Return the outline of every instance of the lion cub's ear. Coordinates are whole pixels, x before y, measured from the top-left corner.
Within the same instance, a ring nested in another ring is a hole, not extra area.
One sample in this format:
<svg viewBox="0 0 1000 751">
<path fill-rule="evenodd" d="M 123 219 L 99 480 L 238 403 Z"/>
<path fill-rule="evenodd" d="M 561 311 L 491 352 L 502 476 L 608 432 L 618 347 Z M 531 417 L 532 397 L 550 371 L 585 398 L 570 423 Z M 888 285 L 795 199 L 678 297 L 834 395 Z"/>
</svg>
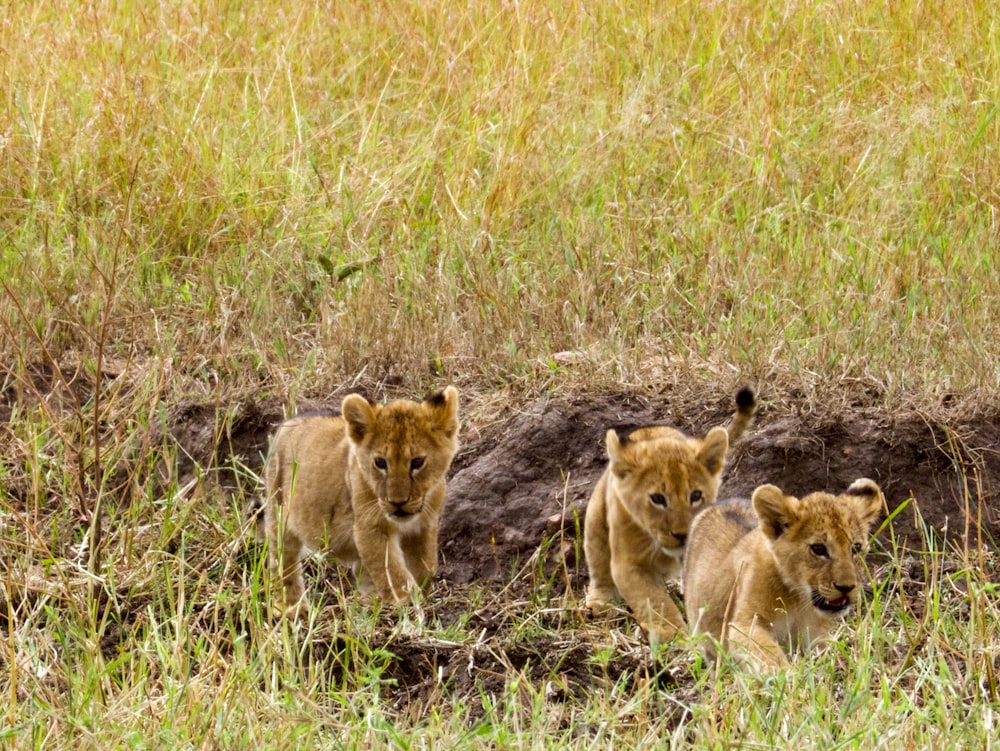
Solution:
<svg viewBox="0 0 1000 751">
<path fill-rule="evenodd" d="M 871 526 L 882 510 L 884 503 L 884 496 L 878 484 L 867 478 L 858 478 L 845 490 L 845 495 L 856 498 L 860 517 L 864 523 Z"/>
<path fill-rule="evenodd" d="M 375 411 L 371 404 L 363 397 L 357 394 L 349 394 L 343 400 L 341 409 L 342 415 L 346 423 L 348 436 L 352 442 L 357 443 L 362 442 L 375 423 Z"/>
<path fill-rule="evenodd" d="M 728 431 L 720 426 L 710 430 L 703 440 L 698 455 L 698 459 L 713 476 L 720 473 L 724 464 L 729 445 Z"/>
<path fill-rule="evenodd" d="M 775 540 L 798 519 L 798 500 L 791 496 L 786 496 L 780 489 L 773 485 L 766 484 L 757 488 L 752 495 L 752 504 L 759 519 L 762 530 L 769 539 Z"/>
<path fill-rule="evenodd" d="M 609 460 L 609 465 L 611 470 L 614 475 L 620 478 L 626 477 L 632 468 L 631 463 L 625 460 L 623 456 L 623 446 L 627 443 L 627 439 L 622 440 L 615 429 L 609 429 L 606 433 L 606 447 Z"/>
<path fill-rule="evenodd" d="M 448 386 L 442 391 L 425 398 L 424 403 L 431 411 L 439 429 L 450 439 L 454 437 L 459 428 L 458 409 L 458 390 L 452 386 Z"/>
</svg>

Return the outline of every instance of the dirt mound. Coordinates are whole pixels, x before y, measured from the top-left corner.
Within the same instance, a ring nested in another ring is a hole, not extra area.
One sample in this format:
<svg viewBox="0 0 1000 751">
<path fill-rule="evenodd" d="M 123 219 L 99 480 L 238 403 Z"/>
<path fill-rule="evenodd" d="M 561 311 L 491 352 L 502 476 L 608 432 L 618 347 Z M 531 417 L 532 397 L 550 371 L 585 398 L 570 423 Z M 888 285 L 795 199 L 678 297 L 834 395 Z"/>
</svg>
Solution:
<svg viewBox="0 0 1000 751">
<path fill-rule="evenodd" d="M 722 496 L 747 496 L 760 484 L 772 482 L 793 495 L 821 489 L 841 490 L 859 477 L 871 477 L 883 486 L 890 514 L 905 506 L 894 519 L 893 532 L 903 539 L 919 537 L 918 518 L 947 537 L 976 545 L 981 539 L 996 538 L 1000 529 L 997 493 L 1000 459 L 994 448 L 1000 439 L 997 417 L 952 424 L 934 423 L 917 414 L 890 416 L 872 409 L 833 416 L 773 415 L 764 409 L 745 437 L 734 446 L 723 483 Z M 608 394 L 570 401 L 540 401 L 511 420 L 498 435 L 467 448 L 466 466 L 456 472 L 450 484 L 451 497 L 442 533 L 443 571 L 456 580 L 500 575 L 511 557 L 528 555 L 554 526 L 553 517 L 572 530 L 575 513 L 582 517 L 591 489 L 605 466 L 603 436 L 608 427 L 666 422 L 696 435 L 727 420 L 731 409 L 725 402 L 698 415 L 662 400 Z"/>
<path fill-rule="evenodd" d="M 731 399 L 721 398 L 695 405 L 663 397 L 607 394 L 569 399 L 546 399 L 533 403 L 461 450 L 453 468 L 441 537 L 441 575 L 453 583 L 502 578 L 534 552 L 547 535 L 563 530 L 570 539 L 577 534 L 592 486 L 604 468 L 604 435 L 608 427 L 666 423 L 696 435 L 728 420 L 732 410 Z M 764 406 L 746 436 L 734 446 L 723 483 L 722 496 L 749 495 L 756 486 L 768 481 L 795 495 L 818 489 L 841 490 L 857 477 L 868 476 L 883 485 L 890 514 L 903 507 L 891 525 L 897 537 L 919 539 L 919 519 L 949 539 L 976 545 L 1000 535 L 1000 456 L 994 448 L 1000 443 L 1000 415 L 980 415 L 971 419 L 931 420 L 916 413 L 891 415 L 872 407 L 841 414 L 800 414 Z M 277 404 L 244 404 L 228 407 L 186 404 L 175 410 L 168 434 L 181 447 L 178 472 L 189 474 L 195 465 L 219 468 L 223 482 L 252 489 L 267 447 L 267 434 L 281 416 Z"/>
</svg>

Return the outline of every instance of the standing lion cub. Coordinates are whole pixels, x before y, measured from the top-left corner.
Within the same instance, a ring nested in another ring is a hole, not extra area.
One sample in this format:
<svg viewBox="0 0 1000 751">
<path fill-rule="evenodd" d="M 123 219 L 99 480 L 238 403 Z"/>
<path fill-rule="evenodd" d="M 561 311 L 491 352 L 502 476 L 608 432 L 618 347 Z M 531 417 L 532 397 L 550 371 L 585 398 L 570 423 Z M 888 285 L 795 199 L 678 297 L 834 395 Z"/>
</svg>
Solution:
<svg viewBox="0 0 1000 751">
<path fill-rule="evenodd" d="M 618 591 L 651 641 L 668 641 L 685 624 L 682 616 L 664 585 L 664 578 L 678 578 L 691 520 L 701 508 L 715 501 L 729 445 L 746 431 L 757 405 L 753 390 L 744 386 L 737 395 L 737 411 L 728 428 L 715 427 L 702 439 L 692 438 L 664 425 L 640 428 L 622 437 L 613 429 L 605 434 L 609 465 L 595 487 L 585 513 L 584 548 L 590 575 L 585 607 L 593 611 L 602 610 Z"/>
<path fill-rule="evenodd" d="M 785 651 L 808 650 L 811 644 L 824 638 L 857 599 L 859 587 L 859 566 L 869 538 L 871 526 L 885 503 L 879 485 L 864 477 L 853 482 L 842 495 L 816 492 L 799 499 L 785 494 L 772 484 L 757 488 L 750 502 L 739 499 L 720 502 L 694 520 L 684 568 L 685 607 L 694 632 L 710 635 L 728 649 L 768 670 L 786 665 Z M 708 656 L 714 656 L 714 644 L 707 644 Z"/>
<path fill-rule="evenodd" d="M 451 386 L 421 402 L 398 400 L 375 406 L 356 393 L 343 398 L 341 416 L 295 416 L 278 427 L 265 467 L 266 495 L 263 521 L 273 568 L 280 576 L 284 604 L 295 614 L 305 603 L 300 559 L 304 549 L 326 550 L 354 570 L 360 591 L 394 603 L 403 603 L 436 573 L 439 521 L 446 497 L 445 475 L 458 448 L 458 391 Z"/>
</svg>

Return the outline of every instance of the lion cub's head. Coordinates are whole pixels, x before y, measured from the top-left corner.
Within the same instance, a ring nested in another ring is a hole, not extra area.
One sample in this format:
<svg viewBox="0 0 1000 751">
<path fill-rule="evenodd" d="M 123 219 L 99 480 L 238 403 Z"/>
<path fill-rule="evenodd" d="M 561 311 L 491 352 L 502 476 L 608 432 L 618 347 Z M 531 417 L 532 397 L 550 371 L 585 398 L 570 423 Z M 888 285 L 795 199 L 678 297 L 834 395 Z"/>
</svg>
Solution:
<svg viewBox="0 0 1000 751">
<path fill-rule="evenodd" d="M 774 485 L 762 485 L 751 496 L 754 508 L 784 584 L 808 601 L 819 614 L 830 617 L 843 614 L 857 599 L 860 578 L 859 565 L 867 546 L 870 530 L 883 505 L 883 495 L 878 485 L 871 480 L 863 478 L 853 482 L 843 494 L 837 495 L 821 492 L 812 493 L 801 499 L 785 495 Z"/>
<path fill-rule="evenodd" d="M 419 402 L 399 400 L 383 405 L 373 405 L 356 393 L 343 399 L 342 410 L 348 437 L 362 477 L 376 499 L 382 513 L 391 520 L 399 522 L 407 520 L 422 512 L 428 492 L 441 483 L 457 450 L 458 414 L 458 391 L 449 385 L 445 390 Z"/>
<path fill-rule="evenodd" d="M 682 557 L 691 519 L 699 508 L 716 500 L 730 437 L 724 427 L 713 428 L 703 439 L 690 438 L 671 428 L 642 428 L 625 437 L 620 437 L 614 429 L 607 432 L 606 441 L 610 470 L 618 499 L 630 517 L 657 541 L 665 553 L 676 558 Z"/>
</svg>

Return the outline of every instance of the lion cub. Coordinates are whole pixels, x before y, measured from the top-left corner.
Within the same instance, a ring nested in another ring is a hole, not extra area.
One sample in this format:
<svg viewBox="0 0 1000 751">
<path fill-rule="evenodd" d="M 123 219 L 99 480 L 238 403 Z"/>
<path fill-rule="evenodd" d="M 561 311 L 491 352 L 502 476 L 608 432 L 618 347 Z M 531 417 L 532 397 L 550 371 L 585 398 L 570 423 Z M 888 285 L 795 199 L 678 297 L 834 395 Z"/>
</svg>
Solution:
<svg viewBox="0 0 1000 751">
<path fill-rule="evenodd" d="M 728 428 L 715 427 L 702 439 L 692 438 L 666 426 L 643 427 L 623 436 L 610 429 L 605 436 L 610 464 L 595 486 L 586 511 L 584 531 L 584 548 L 590 575 L 585 607 L 593 611 L 601 610 L 619 592 L 651 641 L 667 641 L 685 625 L 681 614 L 664 586 L 664 578 L 679 578 L 683 553 L 691 521 L 699 509 L 715 500 L 729 444 L 745 432 L 757 405 L 753 390 L 744 386 L 737 395 L 737 411 Z"/>
<path fill-rule="evenodd" d="M 265 468 L 266 495 L 263 520 L 273 568 L 281 578 L 284 603 L 294 615 L 305 602 L 300 559 L 304 549 L 326 550 L 354 570 L 361 591 L 395 603 L 403 603 L 436 573 L 439 521 L 446 497 L 445 475 L 458 448 L 458 391 L 451 386 L 421 402 L 398 400 L 375 406 L 356 393 L 343 398 L 341 416 L 295 416 L 282 423 L 276 432 Z"/>
<path fill-rule="evenodd" d="M 789 651 L 807 651 L 811 644 L 823 639 L 856 600 L 859 588 L 859 565 L 868 542 L 871 527 L 885 503 L 879 485 L 868 479 L 857 479 L 840 495 L 816 492 L 799 499 L 786 495 L 774 485 L 763 485 L 754 491 L 751 502 L 739 499 L 719 503 L 695 519 L 685 560 L 684 588 L 686 610 L 694 632 L 707 634 L 766 669 L 782 668 L 787 662 L 782 646 Z M 708 655 L 714 657 L 714 645 L 707 646 Z"/>
</svg>

